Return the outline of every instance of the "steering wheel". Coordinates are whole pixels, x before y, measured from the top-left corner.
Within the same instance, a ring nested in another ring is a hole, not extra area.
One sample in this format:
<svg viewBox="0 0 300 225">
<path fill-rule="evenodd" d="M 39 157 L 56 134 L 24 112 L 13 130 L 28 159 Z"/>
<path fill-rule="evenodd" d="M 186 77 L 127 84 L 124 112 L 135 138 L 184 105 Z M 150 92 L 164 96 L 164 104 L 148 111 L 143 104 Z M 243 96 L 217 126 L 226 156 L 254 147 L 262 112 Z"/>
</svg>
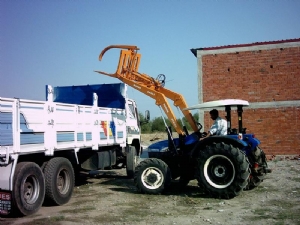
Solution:
<svg viewBox="0 0 300 225">
<path fill-rule="evenodd" d="M 202 128 L 203 127 L 201 123 L 197 122 L 198 129 L 199 133 Z"/>
<path fill-rule="evenodd" d="M 156 79 L 160 84 L 163 88 L 165 85 L 165 75 L 163 74 L 159 74 Z"/>
<path fill-rule="evenodd" d="M 207 136 L 207 132 L 201 132 L 202 127 L 203 128 L 202 124 L 198 122 L 197 124 L 198 126 L 198 131 L 200 135 L 200 138 L 206 137 Z"/>
<path fill-rule="evenodd" d="M 200 138 L 203 138 L 207 136 L 207 132 L 202 132 L 200 136 L 202 137 Z"/>
</svg>

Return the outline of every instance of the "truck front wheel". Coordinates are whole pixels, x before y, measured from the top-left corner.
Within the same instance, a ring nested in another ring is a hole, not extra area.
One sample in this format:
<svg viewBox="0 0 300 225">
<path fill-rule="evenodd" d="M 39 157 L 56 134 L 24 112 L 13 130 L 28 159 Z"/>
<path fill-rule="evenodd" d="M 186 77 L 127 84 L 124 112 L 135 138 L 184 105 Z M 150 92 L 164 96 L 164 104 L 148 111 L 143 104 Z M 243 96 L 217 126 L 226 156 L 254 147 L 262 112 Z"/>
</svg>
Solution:
<svg viewBox="0 0 300 225">
<path fill-rule="evenodd" d="M 34 213 L 38 211 L 42 205 L 44 200 L 45 192 L 45 183 L 44 176 L 40 167 L 36 164 L 32 162 L 21 162 L 17 164 L 14 175 L 14 186 L 12 194 L 13 198 L 13 206 L 16 210 L 16 214 L 20 214 L 26 216 Z"/>
<path fill-rule="evenodd" d="M 162 193 L 165 188 L 171 183 L 171 175 L 170 170 L 167 164 L 161 160 L 160 159 L 152 158 L 142 160 L 136 168 L 134 176 L 134 182 L 139 192 L 147 194 L 158 194 Z"/>
<path fill-rule="evenodd" d="M 196 174 L 199 186 L 205 190 L 210 196 L 220 198 L 231 198 L 236 196 L 244 189 L 248 182 L 249 172 L 249 164 L 243 152 L 233 146 L 222 143 L 217 143 L 206 147 L 200 154 L 197 165 Z"/>
<path fill-rule="evenodd" d="M 135 169 L 137 162 L 137 157 L 136 150 L 134 146 L 128 146 L 128 151 L 126 157 L 126 170 L 128 178 L 133 178 L 134 176 Z"/>
<path fill-rule="evenodd" d="M 70 199 L 72 195 L 74 186 L 75 178 L 74 171 L 71 163 L 68 159 L 61 157 L 56 157 L 49 160 L 44 169 L 46 188 L 45 200 L 53 204 L 57 205 L 61 205 L 67 203 Z"/>
</svg>

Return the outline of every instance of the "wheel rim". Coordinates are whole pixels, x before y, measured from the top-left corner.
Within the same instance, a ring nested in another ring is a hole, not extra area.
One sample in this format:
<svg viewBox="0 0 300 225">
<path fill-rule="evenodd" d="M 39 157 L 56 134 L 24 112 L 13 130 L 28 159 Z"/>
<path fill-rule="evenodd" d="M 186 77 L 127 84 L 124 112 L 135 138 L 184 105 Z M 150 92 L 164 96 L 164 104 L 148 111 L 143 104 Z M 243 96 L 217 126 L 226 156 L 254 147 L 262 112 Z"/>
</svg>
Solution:
<svg viewBox="0 0 300 225">
<path fill-rule="evenodd" d="M 39 189 L 39 182 L 36 176 L 30 175 L 32 176 L 28 176 L 24 182 L 23 187 L 23 197 L 26 203 L 29 204 L 34 204 L 37 200 L 38 199 L 40 190 Z"/>
<path fill-rule="evenodd" d="M 212 186 L 219 189 L 225 188 L 229 186 L 233 181 L 235 176 L 235 169 L 233 164 L 230 159 L 223 155 L 214 155 L 207 159 L 204 165 L 204 175 L 207 182 Z"/>
<path fill-rule="evenodd" d="M 67 170 L 65 169 L 63 169 L 59 171 L 57 178 L 57 190 L 58 190 L 60 194 L 66 194 L 68 191 L 70 187 L 70 176 Z"/>
<path fill-rule="evenodd" d="M 156 189 L 160 187 L 163 183 L 164 181 L 164 176 L 162 172 L 162 171 L 157 168 L 153 167 L 150 167 L 143 171 L 141 178 L 142 176 L 142 181 L 143 185 L 149 189 Z"/>
</svg>

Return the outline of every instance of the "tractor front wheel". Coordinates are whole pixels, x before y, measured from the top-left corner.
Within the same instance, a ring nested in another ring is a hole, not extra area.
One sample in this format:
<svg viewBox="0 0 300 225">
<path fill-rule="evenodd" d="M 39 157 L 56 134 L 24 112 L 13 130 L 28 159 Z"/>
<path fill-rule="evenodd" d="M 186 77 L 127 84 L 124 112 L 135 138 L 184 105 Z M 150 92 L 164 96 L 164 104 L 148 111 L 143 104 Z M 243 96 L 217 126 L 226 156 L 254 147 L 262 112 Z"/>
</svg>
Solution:
<svg viewBox="0 0 300 225">
<path fill-rule="evenodd" d="M 221 198 L 231 198 L 236 196 L 244 189 L 248 182 L 249 172 L 249 164 L 243 152 L 242 153 L 239 149 L 227 144 L 223 143 L 214 144 L 207 146 L 204 150 L 200 152 L 199 158 L 197 160 L 196 175 L 198 182 L 199 186 L 212 197 Z"/>
<path fill-rule="evenodd" d="M 164 189 L 170 185 L 171 181 L 171 175 L 170 170 L 167 164 L 163 161 L 159 159 L 154 158 L 150 158 L 144 160 L 136 167 L 134 177 L 134 182 L 139 192 L 147 194 L 158 194 L 162 193 Z"/>
</svg>

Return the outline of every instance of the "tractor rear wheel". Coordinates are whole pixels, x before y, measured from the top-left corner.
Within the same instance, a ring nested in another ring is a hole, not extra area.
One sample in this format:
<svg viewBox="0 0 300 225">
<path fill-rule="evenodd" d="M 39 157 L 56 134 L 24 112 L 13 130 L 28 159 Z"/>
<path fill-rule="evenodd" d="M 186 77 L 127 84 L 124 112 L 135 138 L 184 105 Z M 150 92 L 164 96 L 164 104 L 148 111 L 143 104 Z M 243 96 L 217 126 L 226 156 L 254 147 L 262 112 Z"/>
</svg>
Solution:
<svg viewBox="0 0 300 225">
<path fill-rule="evenodd" d="M 214 143 L 214 144 L 207 146 L 204 150 L 200 152 L 199 158 L 197 160 L 196 175 L 198 182 L 199 186 L 212 197 L 221 198 L 231 198 L 237 196 L 244 189 L 248 182 L 249 172 L 249 163 L 248 163 L 244 153 L 239 150 L 239 149 L 227 144 L 223 143 Z"/>
<path fill-rule="evenodd" d="M 136 167 L 134 177 L 134 182 L 139 192 L 147 194 L 158 194 L 162 193 L 164 189 L 170 185 L 171 181 L 171 175 L 170 170 L 167 164 L 163 161 L 159 159 L 153 158 L 149 158 L 140 162 L 138 166 Z"/>
</svg>

